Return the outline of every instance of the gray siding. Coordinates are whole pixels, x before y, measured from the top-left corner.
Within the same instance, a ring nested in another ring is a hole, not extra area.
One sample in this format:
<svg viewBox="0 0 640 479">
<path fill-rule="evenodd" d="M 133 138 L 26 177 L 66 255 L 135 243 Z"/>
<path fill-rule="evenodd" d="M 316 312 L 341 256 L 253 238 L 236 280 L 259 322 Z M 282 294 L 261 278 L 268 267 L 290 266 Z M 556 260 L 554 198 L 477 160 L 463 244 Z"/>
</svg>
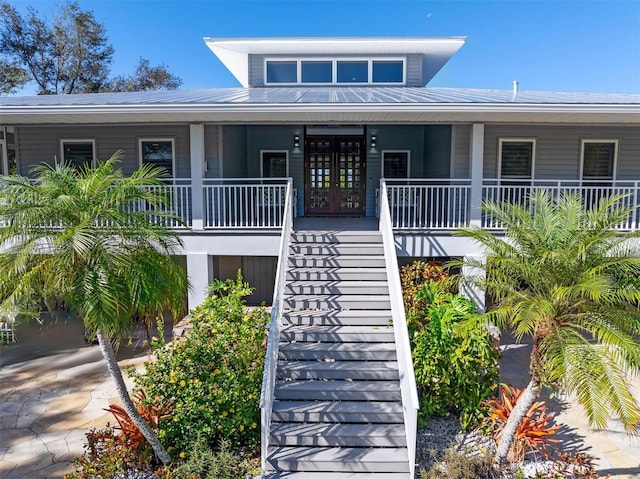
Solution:
<svg viewBox="0 0 640 479">
<path fill-rule="evenodd" d="M 288 151 L 289 157 L 289 176 L 293 178 L 294 186 L 298 192 L 298 198 L 297 211 L 301 215 L 304 210 L 304 146 L 303 135 L 304 127 L 301 125 L 288 125 L 268 126 L 251 126 L 247 127 L 247 155 L 249 176 L 254 177 L 260 177 L 261 172 L 260 165 L 260 150 L 284 150 Z M 296 149 L 293 148 L 293 138 L 296 134 L 300 136 L 300 147 Z"/>
<path fill-rule="evenodd" d="M 118 150 L 122 150 L 121 165 L 125 174 L 130 174 L 139 167 L 138 146 L 138 139 L 143 138 L 170 138 L 175 140 L 175 176 L 179 178 L 190 178 L 190 138 L 188 125 L 156 125 L 150 126 L 140 125 L 94 126 L 76 125 L 78 126 L 37 126 L 31 127 L 25 126 L 18 128 L 17 142 L 19 173 L 26 175 L 33 165 L 44 163 L 53 164 L 55 158 L 60 159 L 60 139 L 80 139 L 95 140 L 97 158 L 103 160 L 108 158 Z"/>
<path fill-rule="evenodd" d="M 424 157 L 423 176 L 426 178 L 449 178 L 451 171 L 451 126 L 447 125 L 428 125 L 424 127 Z"/>
<path fill-rule="evenodd" d="M 221 162 L 219 147 L 219 127 L 216 125 L 205 125 L 204 139 L 205 141 L 205 160 L 207 164 L 207 170 L 204 177 L 211 178 L 218 178 L 222 176 L 220 161 Z"/>
<path fill-rule="evenodd" d="M 484 166 L 484 178 L 497 178 L 497 166 L 498 144 L 500 138 L 524 138 L 536 140 L 535 170 L 534 175 L 536 179 L 578 179 L 579 175 L 581 151 L 581 139 L 592 139 L 618 140 L 617 179 L 624 180 L 633 180 L 640 179 L 640 126 L 575 126 L 531 125 L 485 125 Z"/>
<path fill-rule="evenodd" d="M 452 136 L 453 152 L 452 159 L 453 163 L 451 176 L 454 178 L 466 179 L 470 177 L 470 143 L 471 125 L 465 124 L 452 125 Z"/>
<path fill-rule="evenodd" d="M 406 75 L 406 86 L 424 86 L 422 56 L 419 54 L 411 54 L 407 56 Z M 264 69 L 264 55 L 249 55 L 249 87 L 261 87 L 265 86 Z M 268 55 L 269 58 L 273 58 L 278 55 Z M 340 56 L 331 55 L 332 58 L 339 58 Z M 318 55 L 320 57 L 327 58 L 327 55 Z M 286 58 L 292 58 L 292 55 L 287 55 Z M 305 58 L 312 58 L 313 56 L 305 56 Z M 393 57 L 396 59 L 399 55 Z"/>
<path fill-rule="evenodd" d="M 223 127 L 223 171 L 224 177 L 230 178 L 247 177 L 247 127 L 243 126 L 232 125 Z"/>
<path fill-rule="evenodd" d="M 241 266 L 243 278 L 254 290 L 252 294 L 247 297 L 247 305 L 259 305 L 263 303 L 270 306 L 272 302 L 277 266 L 278 257 L 257 257 L 243 256 L 241 260 Z"/>
</svg>

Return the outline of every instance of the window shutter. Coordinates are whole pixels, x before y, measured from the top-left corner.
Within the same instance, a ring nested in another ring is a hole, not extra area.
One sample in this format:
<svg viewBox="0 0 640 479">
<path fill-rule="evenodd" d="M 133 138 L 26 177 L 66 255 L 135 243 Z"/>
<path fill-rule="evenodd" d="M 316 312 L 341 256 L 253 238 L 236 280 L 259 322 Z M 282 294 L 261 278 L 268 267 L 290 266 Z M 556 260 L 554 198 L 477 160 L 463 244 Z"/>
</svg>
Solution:
<svg viewBox="0 0 640 479">
<path fill-rule="evenodd" d="M 502 142 L 501 177 L 529 179 L 532 176 L 533 142 Z"/>
<path fill-rule="evenodd" d="M 613 179 L 613 168 L 615 143 L 603 143 L 589 142 L 584 144 L 583 178 L 602 179 Z"/>
</svg>

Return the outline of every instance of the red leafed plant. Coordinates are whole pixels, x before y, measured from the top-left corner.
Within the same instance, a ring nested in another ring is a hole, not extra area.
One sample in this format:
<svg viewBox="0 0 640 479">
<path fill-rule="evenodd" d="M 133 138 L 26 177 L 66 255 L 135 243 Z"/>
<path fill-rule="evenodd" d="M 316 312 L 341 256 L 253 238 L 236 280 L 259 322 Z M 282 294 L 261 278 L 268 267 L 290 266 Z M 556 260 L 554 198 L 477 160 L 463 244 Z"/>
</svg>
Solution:
<svg viewBox="0 0 640 479">
<path fill-rule="evenodd" d="M 147 442 L 144 436 L 123 407 L 117 404 L 113 404 L 104 410 L 113 414 L 118 424 L 124 444 L 130 449 L 140 451 L 147 447 Z M 143 390 L 138 390 L 133 395 L 133 401 L 142 417 L 153 429 L 157 430 L 159 422 L 169 417 L 173 410 L 173 403 L 169 402 L 159 405 L 151 405 L 147 404 L 147 397 Z"/>
<path fill-rule="evenodd" d="M 550 457 L 547 448 L 549 443 L 556 443 L 560 441 L 550 437 L 562 427 L 558 425 L 551 425 L 554 413 L 547 410 L 545 401 L 536 401 L 528 410 L 523 419 L 518 426 L 508 459 L 512 462 L 522 461 L 527 454 L 541 453 L 546 460 Z M 484 405 L 488 406 L 490 411 L 489 421 L 491 422 L 494 440 L 498 443 L 501 437 L 508 418 L 524 390 L 503 384 L 500 388 L 499 396 L 484 402 Z"/>
</svg>

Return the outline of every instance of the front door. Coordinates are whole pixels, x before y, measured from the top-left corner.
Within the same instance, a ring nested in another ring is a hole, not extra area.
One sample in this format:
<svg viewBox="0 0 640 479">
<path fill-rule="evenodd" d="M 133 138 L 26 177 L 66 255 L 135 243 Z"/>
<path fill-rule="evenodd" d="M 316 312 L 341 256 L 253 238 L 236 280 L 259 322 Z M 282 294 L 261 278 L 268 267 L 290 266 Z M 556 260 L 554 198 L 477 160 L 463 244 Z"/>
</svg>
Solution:
<svg viewBox="0 0 640 479">
<path fill-rule="evenodd" d="M 305 215 L 332 215 L 355 216 L 364 215 L 365 183 L 365 136 L 306 136 L 305 141 Z"/>
</svg>

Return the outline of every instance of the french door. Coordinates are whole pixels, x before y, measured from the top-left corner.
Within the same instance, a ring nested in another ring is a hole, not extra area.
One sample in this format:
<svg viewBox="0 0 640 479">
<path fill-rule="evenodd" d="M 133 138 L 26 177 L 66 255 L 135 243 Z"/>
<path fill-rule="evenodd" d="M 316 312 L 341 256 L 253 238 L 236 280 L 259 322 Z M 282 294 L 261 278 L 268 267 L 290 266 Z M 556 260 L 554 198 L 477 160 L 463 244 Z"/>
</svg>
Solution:
<svg viewBox="0 0 640 479">
<path fill-rule="evenodd" d="M 365 136 L 306 136 L 305 141 L 305 215 L 331 215 L 354 216 L 364 215 L 365 191 Z"/>
</svg>

